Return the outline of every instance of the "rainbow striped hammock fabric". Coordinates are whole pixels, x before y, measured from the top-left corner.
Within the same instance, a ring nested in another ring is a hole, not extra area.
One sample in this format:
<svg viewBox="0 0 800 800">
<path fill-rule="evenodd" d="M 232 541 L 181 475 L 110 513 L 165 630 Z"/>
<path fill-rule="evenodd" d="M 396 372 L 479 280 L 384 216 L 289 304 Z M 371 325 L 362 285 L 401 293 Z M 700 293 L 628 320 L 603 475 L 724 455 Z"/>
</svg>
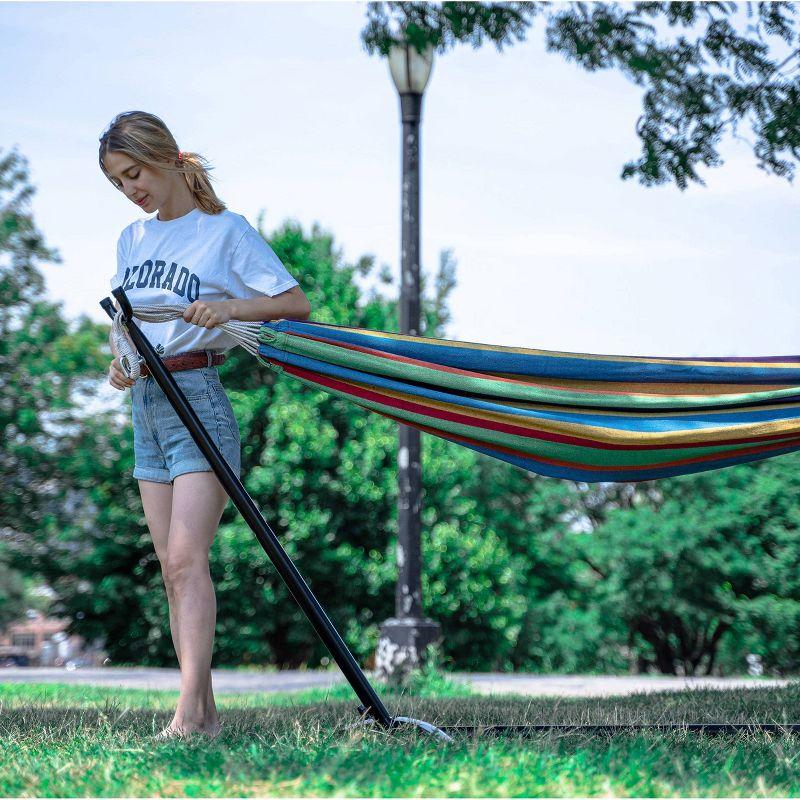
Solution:
<svg viewBox="0 0 800 800">
<path fill-rule="evenodd" d="M 400 422 L 543 475 L 585 482 L 646 480 L 720 468 L 800 450 L 800 356 L 748 358 L 658 358 L 593 355 L 496 346 L 410 336 L 317 323 L 282 320 L 260 325 L 258 357 L 263 364 Z"/>
</svg>

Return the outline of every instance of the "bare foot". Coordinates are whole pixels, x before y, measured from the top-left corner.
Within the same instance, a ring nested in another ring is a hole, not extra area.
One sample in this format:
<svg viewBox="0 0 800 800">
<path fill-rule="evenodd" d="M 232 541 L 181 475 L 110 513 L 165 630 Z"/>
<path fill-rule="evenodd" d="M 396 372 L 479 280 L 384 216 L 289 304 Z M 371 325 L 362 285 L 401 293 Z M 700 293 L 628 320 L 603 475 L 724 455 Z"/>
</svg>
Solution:
<svg viewBox="0 0 800 800">
<path fill-rule="evenodd" d="M 173 739 L 187 739 L 194 734 L 199 734 L 205 736 L 211 741 L 218 736 L 222 728 L 222 723 L 218 719 L 205 722 L 202 726 L 188 725 L 178 726 L 173 722 L 153 737 L 157 741 L 165 741 Z"/>
<path fill-rule="evenodd" d="M 173 739 L 177 739 L 186 738 L 186 737 L 182 730 L 168 726 L 153 737 L 157 741 L 165 741 Z"/>
<path fill-rule="evenodd" d="M 217 718 L 215 721 L 205 724 L 200 730 L 200 732 L 207 736 L 210 740 L 216 738 L 220 734 L 222 727 L 221 721 Z"/>
</svg>

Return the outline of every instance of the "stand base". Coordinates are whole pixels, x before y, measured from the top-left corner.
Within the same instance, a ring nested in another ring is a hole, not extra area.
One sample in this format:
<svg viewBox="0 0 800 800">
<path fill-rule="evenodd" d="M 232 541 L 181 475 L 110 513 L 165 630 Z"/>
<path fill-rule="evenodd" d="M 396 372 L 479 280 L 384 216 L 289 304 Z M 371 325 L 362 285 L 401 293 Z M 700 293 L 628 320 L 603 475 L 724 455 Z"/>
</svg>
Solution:
<svg viewBox="0 0 800 800">
<path fill-rule="evenodd" d="M 448 743 L 452 743 L 454 741 L 452 737 L 439 728 L 425 721 L 407 717 L 400 716 L 392 718 L 392 729 L 396 729 L 402 725 L 411 725 L 430 735 Z M 364 706 L 359 706 L 359 713 L 363 716 L 359 721 L 347 726 L 348 731 L 360 728 L 368 728 L 372 730 L 378 729 L 385 730 L 373 717 L 364 717 L 365 711 Z"/>
</svg>

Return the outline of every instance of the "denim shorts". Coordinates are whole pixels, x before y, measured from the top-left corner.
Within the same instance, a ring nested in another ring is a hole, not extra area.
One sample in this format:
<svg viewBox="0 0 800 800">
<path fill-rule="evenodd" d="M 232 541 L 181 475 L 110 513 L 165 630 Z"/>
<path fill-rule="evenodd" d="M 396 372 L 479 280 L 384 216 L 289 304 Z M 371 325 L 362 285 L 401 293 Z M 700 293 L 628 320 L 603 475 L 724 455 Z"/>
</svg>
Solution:
<svg viewBox="0 0 800 800">
<path fill-rule="evenodd" d="M 171 483 L 176 477 L 185 473 L 211 471 L 211 467 L 163 392 L 151 376 L 144 376 L 136 380 L 131 388 L 135 464 L 133 478 L 162 483 Z M 177 371 L 171 374 L 231 469 L 240 477 L 241 468 L 241 444 L 239 428 L 230 402 L 220 380 L 216 366 Z"/>
</svg>

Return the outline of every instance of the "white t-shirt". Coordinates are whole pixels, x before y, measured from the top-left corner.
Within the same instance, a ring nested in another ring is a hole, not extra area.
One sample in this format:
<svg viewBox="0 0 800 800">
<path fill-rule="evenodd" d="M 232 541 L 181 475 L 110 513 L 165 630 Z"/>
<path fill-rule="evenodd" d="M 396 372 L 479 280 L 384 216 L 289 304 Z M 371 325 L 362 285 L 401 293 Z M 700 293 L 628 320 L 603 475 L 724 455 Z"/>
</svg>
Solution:
<svg viewBox="0 0 800 800">
<path fill-rule="evenodd" d="M 197 299 L 219 301 L 230 298 L 249 299 L 266 295 L 275 296 L 298 285 L 260 234 L 240 215 L 227 210 L 212 216 L 196 208 L 175 220 L 161 221 L 155 216 L 135 221 L 123 230 L 117 243 L 117 273 L 111 280 L 111 288 L 123 287 L 132 305 L 188 305 Z M 156 350 L 163 356 L 198 350 L 225 352 L 238 343 L 220 328 L 208 329 L 178 319 L 170 322 L 154 323 L 136 321 Z"/>
</svg>

